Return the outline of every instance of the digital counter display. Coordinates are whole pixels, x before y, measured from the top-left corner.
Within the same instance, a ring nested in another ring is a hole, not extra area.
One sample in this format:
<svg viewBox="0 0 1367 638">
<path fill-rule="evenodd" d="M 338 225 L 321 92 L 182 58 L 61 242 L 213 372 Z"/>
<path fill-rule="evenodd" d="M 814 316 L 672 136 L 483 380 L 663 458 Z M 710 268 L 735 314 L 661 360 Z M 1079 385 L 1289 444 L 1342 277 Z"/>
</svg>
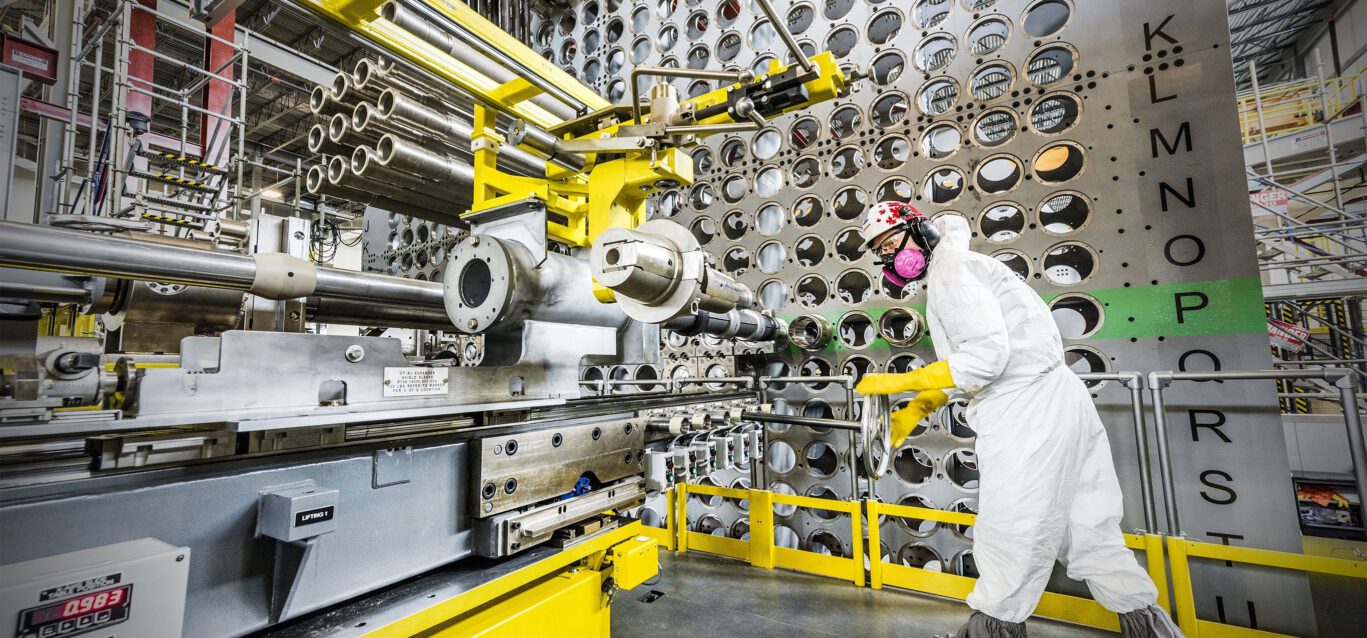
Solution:
<svg viewBox="0 0 1367 638">
<path fill-rule="evenodd" d="M 23 611 L 20 615 L 17 638 L 58 638 L 77 635 L 89 631 L 122 622 L 129 617 L 132 585 L 123 586 L 87 593 Z"/>
</svg>

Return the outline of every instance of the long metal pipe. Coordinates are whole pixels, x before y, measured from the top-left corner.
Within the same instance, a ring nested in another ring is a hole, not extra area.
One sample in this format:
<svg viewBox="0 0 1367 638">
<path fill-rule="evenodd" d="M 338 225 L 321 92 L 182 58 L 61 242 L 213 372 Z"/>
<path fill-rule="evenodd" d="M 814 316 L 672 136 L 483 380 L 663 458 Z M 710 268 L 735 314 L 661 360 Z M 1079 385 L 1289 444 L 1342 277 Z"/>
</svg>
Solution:
<svg viewBox="0 0 1367 638">
<path fill-rule="evenodd" d="M 306 174 L 306 189 L 313 195 L 328 195 L 370 205 L 390 211 L 442 223 L 461 225 L 459 214 L 463 210 L 455 210 L 458 203 L 453 202 L 449 209 L 446 205 L 438 209 L 431 209 L 369 191 L 364 191 L 345 183 L 333 184 L 327 180 L 327 170 L 321 165 L 314 165 Z"/>
<path fill-rule="evenodd" d="M 504 84 L 521 77 L 546 93 L 529 100 L 562 120 L 574 119 L 588 106 L 554 85 L 542 79 L 537 73 L 521 65 L 479 38 L 468 33 L 445 17 L 425 6 L 389 1 L 381 7 L 381 16 L 499 84 Z"/>
<path fill-rule="evenodd" d="M 149 243 L 130 238 L 110 236 L 48 226 L 0 221 L 0 266 L 74 274 L 174 283 L 246 291 L 252 291 L 258 275 L 258 262 L 252 256 Z M 311 296 L 436 309 L 444 308 L 442 284 L 369 273 L 316 267 L 316 281 Z"/>
<path fill-rule="evenodd" d="M 442 113 L 400 92 L 391 89 L 382 92 L 371 116 L 393 129 L 398 129 L 415 126 L 449 138 L 449 144 L 468 152 L 473 130 L 471 124 L 455 114 Z M 528 152 L 510 145 L 506 145 L 499 149 L 499 165 L 501 169 L 530 176 L 545 176 L 545 161 Z"/>
<path fill-rule="evenodd" d="M 780 16 L 769 0 L 755 0 L 768 19 L 771 25 L 777 33 L 793 56 L 806 73 L 812 73 L 816 70 L 813 64 L 807 59 L 798 43 L 787 27 L 786 23 Z"/>
</svg>

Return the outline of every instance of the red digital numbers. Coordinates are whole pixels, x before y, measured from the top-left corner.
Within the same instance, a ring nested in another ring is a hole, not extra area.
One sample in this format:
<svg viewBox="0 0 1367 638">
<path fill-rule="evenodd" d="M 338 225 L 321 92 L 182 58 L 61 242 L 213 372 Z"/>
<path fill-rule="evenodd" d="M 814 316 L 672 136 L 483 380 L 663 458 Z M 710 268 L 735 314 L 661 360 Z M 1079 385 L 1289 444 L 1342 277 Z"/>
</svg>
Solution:
<svg viewBox="0 0 1367 638">
<path fill-rule="evenodd" d="M 124 599 L 126 588 L 119 588 L 91 594 L 67 601 L 63 606 L 61 617 L 65 619 L 99 611 L 120 604 Z"/>
</svg>

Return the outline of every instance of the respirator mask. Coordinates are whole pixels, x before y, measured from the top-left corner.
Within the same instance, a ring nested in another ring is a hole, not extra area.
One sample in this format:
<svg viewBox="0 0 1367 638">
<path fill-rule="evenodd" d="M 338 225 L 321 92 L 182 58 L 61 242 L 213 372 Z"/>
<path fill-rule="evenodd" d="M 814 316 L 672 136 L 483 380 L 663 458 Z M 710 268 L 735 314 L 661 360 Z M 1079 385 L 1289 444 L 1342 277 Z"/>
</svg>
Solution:
<svg viewBox="0 0 1367 638">
<path fill-rule="evenodd" d="M 940 237 L 938 232 L 927 218 L 916 216 L 905 220 L 902 224 L 902 241 L 895 251 L 880 254 L 879 259 L 884 277 L 895 286 L 902 287 L 924 278 L 927 272 L 932 252 Z"/>
</svg>

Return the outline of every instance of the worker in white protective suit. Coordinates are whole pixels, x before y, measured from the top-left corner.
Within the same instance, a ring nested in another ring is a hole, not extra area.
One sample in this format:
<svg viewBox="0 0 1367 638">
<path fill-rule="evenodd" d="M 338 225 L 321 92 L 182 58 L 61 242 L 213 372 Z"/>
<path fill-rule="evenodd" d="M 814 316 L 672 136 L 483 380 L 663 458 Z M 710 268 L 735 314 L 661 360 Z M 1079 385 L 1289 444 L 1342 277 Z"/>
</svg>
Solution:
<svg viewBox="0 0 1367 638">
<path fill-rule="evenodd" d="M 910 205 L 887 201 L 871 208 L 864 219 L 863 238 L 883 264 L 885 276 L 900 287 L 926 276 L 928 289 L 927 318 L 938 361 L 904 374 L 867 374 L 856 387 L 862 395 L 918 392 L 909 406 L 892 414 L 893 440 L 898 446 L 918 423 L 947 402 L 950 392 L 971 397 L 966 417 L 975 430 L 980 477 L 973 554 L 980 577 L 966 602 L 976 611 L 957 636 L 1025 636 L 1025 622 L 1037 605 L 1057 559 L 1065 564 L 1070 577 L 1085 581 L 1097 602 L 1120 615 L 1122 636 L 1165 637 L 1182 635 L 1157 602 L 1157 589 L 1124 542 L 1121 529 L 1122 497 L 1105 431 L 1085 384 L 1065 365 L 1061 338 L 1048 308 L 1038 295 L 998 260 L 969 250 L 971 231 L 966 218 L 949 214 L 932 222 Z"/>
</svg>

